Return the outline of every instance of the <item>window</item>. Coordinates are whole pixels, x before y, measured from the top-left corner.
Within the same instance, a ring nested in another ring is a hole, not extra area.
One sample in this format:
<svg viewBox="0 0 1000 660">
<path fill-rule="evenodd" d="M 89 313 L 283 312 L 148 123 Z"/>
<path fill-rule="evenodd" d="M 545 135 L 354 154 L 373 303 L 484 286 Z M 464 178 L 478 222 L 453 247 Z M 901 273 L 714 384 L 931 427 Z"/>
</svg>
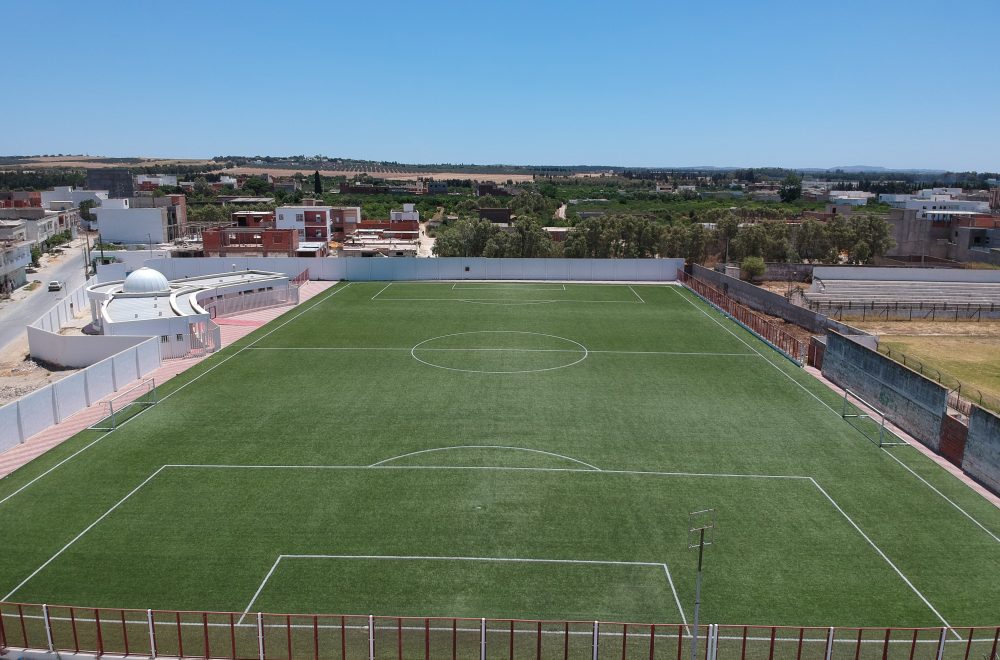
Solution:
<svg viewBox="0 0 1000 660">
<path fill-rule="evenodd" d="M 161 343 L 168 343 L 169 341 L 169 337 L 166 335 L 164 335 L 160 337 L 161 341 Z"/>
<path fill-rule="evenodd" d="M 304 222 L 304 214 L 296 214 L 295 218 L 296 222 Z"/>
<path fill-rule="evenodd" d="M 182 342 L 184 337 L 183 334 L 176 334 L 176 341 L 181 342 Z"/>
</svg>

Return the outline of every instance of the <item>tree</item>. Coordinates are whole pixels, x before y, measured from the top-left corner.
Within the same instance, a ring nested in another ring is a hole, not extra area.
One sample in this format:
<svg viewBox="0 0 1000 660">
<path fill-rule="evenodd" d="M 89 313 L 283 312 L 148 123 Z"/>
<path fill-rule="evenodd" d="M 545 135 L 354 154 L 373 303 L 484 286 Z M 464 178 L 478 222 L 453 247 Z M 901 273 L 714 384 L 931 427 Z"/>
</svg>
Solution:
<svg viewBox="0 0 1000 660">
<path fill-rule="evenodd" d="M 828 259 L 830 252 L 830 243 L 825 226 L 810 217 L 800 225 L 794 235 L 793 242 L 794 249 L 801 258 L 807 260 L 819 260 Z"/>
<path fill-rule="evenodd" d="M 313 186 L 315 195 L 322 196 L 323 193 L 323 189 L 321 177 L 319 171 L 315 171 L 313 177 Z"/>
<path fill-rule="evenodd" d="M 746 281 L 751 281 L 755 278 L 763 275 L 766 269 L 766 264 L 762 258 L 756 256 L 752 256 L 744 259 L 741 263 L 741 273 Z"/>
<path fill-rule="evenodd" d="M 40 248 L 36 245 L 32 245 L 30 250 L 31 258 L 31 263 L 33 267 L 38 267 L 41 254 Z"/>
<path fill-rule="evenodd" d="M 800 198 L 802 193 L 802 179 L 797 175 L 791 172 L 783 181 L 779 193 L 782 202 L 789 203 L 794 201 Z"/>
<path fill-rule="evenodd" d="M 731 212 L 728 211 L 717 220 L 716 225 L 721 237 L 725 239 L 726 243 L 726 255 L 725 259 L 728 264 L 729 258 L 729 249 L 731 241 L 737 234 L 739 230 L 739 219 Z"/>
<path fill-rule="evenodd" d="M 95 222 L 97 220 L 91 210 L 96 204 L 96 200 L 82 200 L 79 205 L 79 211 L 81 219 L 89 223 Z"/>
<path fill-rule="evenodd" d="M 879 216 L 864 214 L 851 216 L 849 222 L 855 245 L 851 249 L 851 260 L 857 263 L 868 263 L 874 258 L 884 256 L 887 251 L 893 247 L 895 243 L 891 236 L 891 227 L 885 219 Z"/>
</svg>

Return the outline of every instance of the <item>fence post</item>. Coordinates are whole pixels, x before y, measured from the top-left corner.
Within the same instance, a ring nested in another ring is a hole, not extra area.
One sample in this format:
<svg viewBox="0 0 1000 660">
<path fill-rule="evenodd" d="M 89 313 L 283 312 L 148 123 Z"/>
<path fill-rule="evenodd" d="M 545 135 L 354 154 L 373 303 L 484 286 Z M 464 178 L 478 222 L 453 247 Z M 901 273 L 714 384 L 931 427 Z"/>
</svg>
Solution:
<svg viewBox="0 0 1000 660">
<path fill-rule="evenodd" d="M 834 634 L 834 628 L 831 626 L 828 630 L 825 656 L 825 660 L 831 660 L 832 652 L 833 648 Z"/>
<path fill-rule="evenodd" d="M 947 632 L 947 628 L 942 628 L 940 635 L 938 649 L 936 657 L 937 660 L 942 660 L 945 649 L 946 638 Z"/>
<path fill-rule="evenodd" d="M 369 660 L 374 660 L 375 656 L 374 651 L 374 622 L 373 615 L 369 615 L 368 620 L 368 632 L 369 654 Z"/>
<path fill-rule="evenodd" d="M 147 608 L 147 622 L 150 650 L 150 657 L 155 659 L 157 654 L 156 649 L 155 632 L 152 611 Z"/>
<path fill-rule="evenodd" d="M 598 660 L 599 633 L 599 625 L 598 621 L 594 621 L 593 628 L 593 652 L 592 654 L 593 660 Z"/>
<path fill-rule="evenodd" d="M 481 652 L 480 656 L 481 660 L 486 660 L 486 619 L 481 617 Z"/>
<path fill-rule="evenodd" d="M 264 634 L 262 613 L 258 612 L 257 615 L 258 650 L 258 654 L 259 660 L 264 660 L 265 654 Z"/>
<path fill-rule="evenodd" d="M 48 648 L 49 652 L 54 652 L 54 648 L 51 629 L 50 617 L 47 604 L 43 604 L 42 607 Z"/>
</svg>

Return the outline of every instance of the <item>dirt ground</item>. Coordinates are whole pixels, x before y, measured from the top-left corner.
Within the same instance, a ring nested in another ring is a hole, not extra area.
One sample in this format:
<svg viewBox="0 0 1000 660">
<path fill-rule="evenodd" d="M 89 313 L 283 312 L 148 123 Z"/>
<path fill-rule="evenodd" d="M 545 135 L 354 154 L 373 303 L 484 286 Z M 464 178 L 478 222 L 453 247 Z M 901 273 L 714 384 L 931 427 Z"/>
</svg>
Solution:
<svg viewBox="0 0 1000 660">
<path fill-rule="evenodd" d="M 27 337 L 25 336 L 8 345 L 0 356 L 0 406 L 8 403 L 58 380 L 75 373 L 77 369 L 71 369 L 52 371 L 36 363 L 28 358 L 28 350 Z"/>
<path fill-rule="evenodd" d="M 517 174 L 486 174 L 431 172 L 411 172 L 409 173 L 371 173 L 376 177 L 383 177 L 393 180 L 413 180 L 432 177 L 437 180 L 450 179 L 471 179 L 484 182 L 504 183 L 510 179 L 516 183 L 533 180 L 533 175 Z M 267 173 L 274 177 L 289 177 L 299 173 L 305 175 L 312 175 L 315 170 L 271 168 L 238 167 L 224 170 L 224 173 L 232 175 L 241 174 L 258 175 Z M 320 170 L 320 175 L 329 177 L 338 176 L 354 177 L 362 173 L 357 171 L 335 170 Z"/>
<path fill-rule="evenodd" d="M 195 159 L 179 159 L 159 158 L 145 160 L 141 163 L 134 165 L 127 163 L 112 163 L 100 162 L 84 157 L 40 157 L 24 161 L 23 165 L 35 164 L 48 167 L 85 168 L 117 168 L 134 166 L 149 167 L 162 167 L 172 165 L 211 165 L 214 161 Z"/>
<path fill-rule="evenodd" d="M 1000 319 L 975 322 L 921 321 L 849 321 L 850 325 L 874 334 L 884 335 L 989 337 L 1000 339 Z M 1000 352 L 1000 341 L 996 348 Z"/>
</svg>

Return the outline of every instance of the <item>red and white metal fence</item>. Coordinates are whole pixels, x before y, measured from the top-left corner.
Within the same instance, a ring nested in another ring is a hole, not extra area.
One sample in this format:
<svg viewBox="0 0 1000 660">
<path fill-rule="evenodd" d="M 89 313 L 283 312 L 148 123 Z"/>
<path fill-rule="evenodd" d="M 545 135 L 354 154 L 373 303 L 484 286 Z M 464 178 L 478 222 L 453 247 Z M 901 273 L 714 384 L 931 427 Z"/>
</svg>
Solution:
<svg viewBox="0 0 1000 660">
<path fill-rule="evenodd" d="M 996 660 L 1000 626 L 953 628 L 876 628 L 701 625 L 697 631 L 685 624 L 668 624 L 419 617 L 159 611 L 0 603 L 0 653 L 9 650 L 147 657 L 226 658 L 231 660 L 354 659 L 468 659 L 472 660 L 555 659 L 687 660 L 695 643 L 699 660 Z"/>
<path fill-rule="evenodd" d="M 757 335 L 795 361 L 800 364 L 804 363 L 807 353 L 807 344 L 784 330 L 777 323 L 741 304 L 720 290 L 682 271 L 678 271 L 678 278 L 686 287 Z"/>
</svg>

